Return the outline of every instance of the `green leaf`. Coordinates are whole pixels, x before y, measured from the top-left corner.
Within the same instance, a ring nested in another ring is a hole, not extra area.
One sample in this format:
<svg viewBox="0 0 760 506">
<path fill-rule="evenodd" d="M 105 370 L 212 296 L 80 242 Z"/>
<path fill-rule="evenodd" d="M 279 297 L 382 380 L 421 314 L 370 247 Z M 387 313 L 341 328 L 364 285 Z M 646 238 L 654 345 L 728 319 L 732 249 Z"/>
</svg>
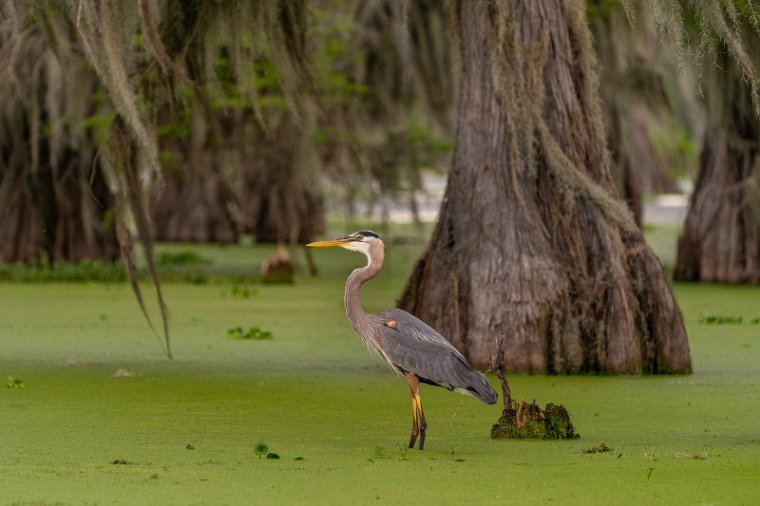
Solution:
<svg viewBox="0 0 760 506">
<path fill-rule="evenodd" d="M 269 448 L 267 444 L 262 443 L 258 443 L 255 447 L 254 453 L 260 458 L 265 455 L 268 455 Z"/>
</svg>

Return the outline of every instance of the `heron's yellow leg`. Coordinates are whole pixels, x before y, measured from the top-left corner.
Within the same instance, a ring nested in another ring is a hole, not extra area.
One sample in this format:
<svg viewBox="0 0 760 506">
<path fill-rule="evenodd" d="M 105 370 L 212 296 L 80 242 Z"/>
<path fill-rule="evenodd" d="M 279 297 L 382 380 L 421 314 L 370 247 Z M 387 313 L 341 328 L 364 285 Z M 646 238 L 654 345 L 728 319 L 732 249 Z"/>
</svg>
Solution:
<svg viewBox="0 0 760 506">
<path fill-rule="evenodd" d="M 427 426 L 419 394 L 418 392 L 413 398 L 413 402 L 415 405 L 415 415 L 419 430 L 419 449 L 422 450 L 424 446 L 426 431 Z"/>
<path fill-rule="evenodd" d="M 412 398 L 412 408 L 413 422 L 409 445 L 409 448 L 414 448 L 417 438 L 420 433 L 419 418 L 420 409 L 421 405 L 419 403 L 419 379 L 414 374 L 406 373 L 406 377 L 409 385 Z"/>
</svg>

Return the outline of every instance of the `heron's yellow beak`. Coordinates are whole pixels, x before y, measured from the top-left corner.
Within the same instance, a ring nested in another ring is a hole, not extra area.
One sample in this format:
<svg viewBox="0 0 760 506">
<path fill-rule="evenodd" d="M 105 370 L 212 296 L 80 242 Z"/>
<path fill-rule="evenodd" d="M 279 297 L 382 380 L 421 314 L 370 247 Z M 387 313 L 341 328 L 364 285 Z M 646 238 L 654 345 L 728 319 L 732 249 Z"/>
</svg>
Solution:
<svg viewBox="0 0 760 506">
<path fill-rule="evenodd" d="M 313 242 L 306 245 L 308 247 L 324 247 L 341 246 L 352 242 L 351 239 L 343 238 L 338 239 Z"/>
</svg>

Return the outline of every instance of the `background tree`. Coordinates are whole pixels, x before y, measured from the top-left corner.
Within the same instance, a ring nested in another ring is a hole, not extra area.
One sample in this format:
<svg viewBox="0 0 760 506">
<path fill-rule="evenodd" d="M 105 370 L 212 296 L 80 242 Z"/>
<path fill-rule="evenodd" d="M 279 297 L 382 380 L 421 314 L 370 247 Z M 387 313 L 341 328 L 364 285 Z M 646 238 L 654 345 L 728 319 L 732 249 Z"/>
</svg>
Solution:
<svg viewBox="0 0 760 506">
<path fill-rule="evenodd" d="M 588 2 L 590 24 L 593 31 L 595 47 L 600 63 L 600 92 L 608 145 L 612 158 L 612 175 L 619 193 L 626 201 L 632 211 L 637 224 L 641 225 L 644 194 L 676 192 L 675 182 L 668 177 L 664 161 L 650 131 L 657 121 L 670 113 L 670 104 L 663 77 L 663 69 L 659 62 L 658 53 L 662 52 L 657 42 L 656 27 L 648 12 L 640 8 L 636 10 L 636 24 L 630 23 L 620 5 L 615 2 L 600 2 Z"/>
<path fill-rule="evenodd" d="M 760 48 L 760 10 L 750 2 L 718 6 L 710 1 L 700 13 L 698 27 L 701 33 L 691 44 L 699 55 L 711 56 L 700 58 L 704 73 L 707 119 L 698 175 L 683 233 L 679 238 L 677 262 L 674 275 L 679 280 L 757 283 L 760 279 L 760 200 L 760 173 L 757 168 L 760 137 L 759 61 L 757 55 Z"/>
<path fill-rule="evenodd" d="M 718 50 L 718 62 L 706 64 L 704 80 L 708 107 L 708 121 L 701 154 L 699 172 L 683 231 L 679 238 L 677 260 L 674 275 L 676 279 L 690 281 L 759 283 L 760 276 L 760 189 L 752 176 L 757 173 L 760 150 L 760 121 L 753 111 L 750 89 L 736 64 L 724 47 Z"/>
<path fill-rule="evenodd" d="M 361 198 L 369 203 L 371 209 L 379 207 L 383 216 L 387 216 L 391 205 L 407 204 L 415 220 L 419 223 L 416 196 L 422 188 L 421 167 L 438 167 L 440 158 L 450 152 L 456 88 L 456 74 L 451 67 L 452 57 L 446 35 L 447 20 L 441 2 L 418 2 L 406 3 L 384 0 L 357 3 L 353 8 L 335 9 L 335 5 L 317 11 L 325 19 L 316 27 L 315 42 L 318 46 L 315 73 L 320 79 L 322 118 L 318 127 L 318 150 L 333 182 L 344 191 L 350 222 L 356 212 L 356 201 Z"/>
<path fill-rule="evenodd" d="M 300 76 L 307 70 L 294 71 L 293 66 L 303 66 L 305 8 L 299 2 L 264 5 L 246 2 L 234 5 L 177 1 L 164 2 L 161 11 L 148 2 L 141 2 L 141 22 L 147 34 L 146 41 L 161 69 L 154 82 L 146 81 L 142 89 L 158 113 L 166 109 L 171 113 L 159 120 L 159 133 L 170 176 L 165 184 L 156 189 L 156 237 L 163 240 L 237 241 L 241 233 L 249 233 L 262 242 L 307 241 L 323 228 L 322 197 L 318 177 L 322 170 L 308 170 L 305 149 L 313 132 L 313 91 L 311 84 L 303 84 Z M 292 34 L 293 40 L 286 40 L 286 33 Z M 286 47 L 294 48 L 289 57 Z"/>
<path fill-rule="evenodd" d="M 114 226 L 114 200 L 109 180 L 102 171 L 97 151 L 114 113 L 105 100 L 94 73 L 83 60 L 81 51 L 73 41 L 73 28 L 56 4 L 43 4 L 30 12 L 28 3 L 7 1 L 0 4 L 0 200 L 0 262 L 49 260 L 114 259 L 119 255 Z"/>
<path fill-rule="evenodd" d="M 677 263 L 674 272 L 676 279 L 724 282 L 758 282 L 760 275 L 760 210 L 756 204 L 760 198 L 760 174 L 757 170 L 758 122 L 760 115 L 760 72 L 757 58 L 760 41 L 760 8 L 753 0 L 739 1 L 668 2 L 661 0 L 649 0 L 648 6 L 663 35 L 681 50 L 681 57 L 702 66 L 707 100 L 707 120 L 697 181 L 691 200 L 683 234 L 679 238 Z M 631 12 L 630 2 L 624 2 L 627 12 Z"/>
<path fill-rule="evenodd" d="M 505 365 L 512 370 L 642 372 L 689 372 L 689 350 L 682 319 L 661 266 L 622 203 L 615 197 L 598 99 L 597 70 L 583 2 L 544 0 L 491 2 L 485 10 L 471 2 L 456 3 L 462 59 L 462 77 L 456 147 L 441 214 L 430 244 L 411 275 L 399 304 L 436 327 L 462 350 L 471 362 L 485 366 L 498 341 L 504 340 Z"/>
</svg>

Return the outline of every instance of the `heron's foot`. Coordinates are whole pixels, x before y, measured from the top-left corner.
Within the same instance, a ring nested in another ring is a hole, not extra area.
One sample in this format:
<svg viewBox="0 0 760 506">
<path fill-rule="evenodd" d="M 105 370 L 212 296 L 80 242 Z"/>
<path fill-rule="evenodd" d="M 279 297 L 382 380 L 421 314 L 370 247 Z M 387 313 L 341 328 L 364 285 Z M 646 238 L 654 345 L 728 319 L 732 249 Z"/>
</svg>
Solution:
<svg viewBox="0 0 760 506">
<path fill-rule="evenodd" d="M 412 432 L 410 437 L 409 448 L 414 448 L 418 437 L 420 434 L 419 427 L 415 424 L 414 426 L 413 424 Z M 421 444 L 423 440 L 424 442 L 424 436 L 423 434 L 421 441 Z"/>
</svg>

